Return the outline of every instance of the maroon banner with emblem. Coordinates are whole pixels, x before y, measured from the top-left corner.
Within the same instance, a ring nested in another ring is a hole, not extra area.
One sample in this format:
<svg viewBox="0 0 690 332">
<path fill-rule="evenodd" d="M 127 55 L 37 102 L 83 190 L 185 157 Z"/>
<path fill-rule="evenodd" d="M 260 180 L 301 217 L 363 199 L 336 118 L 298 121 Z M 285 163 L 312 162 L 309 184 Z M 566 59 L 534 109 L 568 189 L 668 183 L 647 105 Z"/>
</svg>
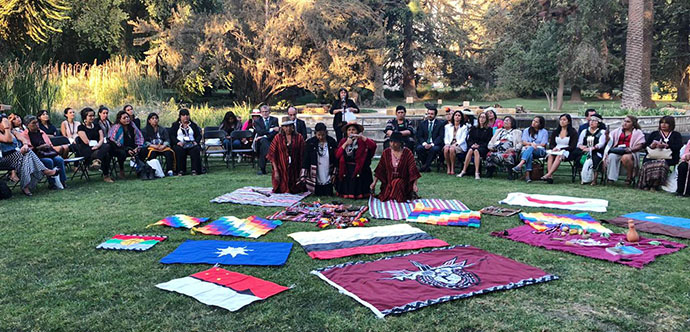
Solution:
<svg viewBox="0 0 690 332">
<path fill-rule="evenodd" d="M 327 267 L 312 272 L 343 293 L 353 298 L 370 309 L 380 318 L 390 314 L 401 313 L 418 309 L 429 305 L 491 292 L 516 288 L 557 279 L 558 277 L 547 273 L 540 269 L 470 246 L 454 246 L 429 251 L 385 257 L 374 261 L 351 262 Z"/>
</svg>

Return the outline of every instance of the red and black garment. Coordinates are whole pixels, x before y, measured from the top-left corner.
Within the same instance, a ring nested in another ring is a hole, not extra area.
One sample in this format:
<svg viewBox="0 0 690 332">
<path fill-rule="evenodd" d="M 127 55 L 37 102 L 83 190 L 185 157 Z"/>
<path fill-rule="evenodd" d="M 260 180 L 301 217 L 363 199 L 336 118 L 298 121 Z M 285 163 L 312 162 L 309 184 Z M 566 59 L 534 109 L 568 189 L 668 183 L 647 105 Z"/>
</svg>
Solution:
<svg viewBox="0 0 690 332">
<path fill-rule="evenodd" d="M 370 197 L 370 186 L 373 181 L 373 177 L 370 166 L 371 162 L 376 150 L 376 143 L 370 139 L 365 140 L 361 138 L 357 138 L 357 147 L 351 156 L 348 156 L 343 146 L 348 138 L 342 138 L 336 151 L 336 156 L 339 166 L 336 184 L 336 191 L 339 197 L 358 199 Z"/>
<path fill-rule="evenodd" d="M 304 192 L 303 184 L 299 183 L 304 146 L 304 141 L 301 135 L 293 132 L 290 146 L 288 148 L 286 135 L 281 133 L 274 138 L 271 144 L 266 159 L 271 161 L 273 166 L 272 183 L 274 193 L 300 193 Z"/>
<path fill-rule="evenodd" d="M 418 169 L 412 152 L 408 148 L 403 148 L 401 156 L 396 168 L 393 165 L 392 150 L 389 148 L 384 150 L 380 161 L 375 170 L 375 176 L 381 183 L 381 191 L 378 196 L 379 200 L 384 201 L 394 200 L 400 202 L 404 202 L 413 198 L 413 186 L 415 182 L 421 175 Z"/>
</svg>

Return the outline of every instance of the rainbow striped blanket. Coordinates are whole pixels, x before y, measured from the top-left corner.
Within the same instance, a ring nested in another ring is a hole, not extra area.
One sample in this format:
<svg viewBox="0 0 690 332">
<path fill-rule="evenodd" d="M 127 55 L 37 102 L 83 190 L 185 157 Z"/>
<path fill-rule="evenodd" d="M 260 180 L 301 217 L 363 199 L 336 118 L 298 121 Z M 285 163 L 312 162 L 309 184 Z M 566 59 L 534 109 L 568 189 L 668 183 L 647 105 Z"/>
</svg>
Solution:
<svg viewBox="0 0 690 332">
<path fill-rule="evenodd" d="M 238 236 L 239 237 L 258 238 L 276 228 L 282 224 L 282 222 L 278 220 L 268 220 L 255 216 L 251 216 L 245 219 L 242 219 L 232 216 L 221 217 L 221 218 L 201 227 L 192 228 L 192 232 L 197 232 L 208 235 Z"/>
<path fill-rule="evenodd" d="M 571 229 L 580 230 L 584 230 L 590 233 L 612 233 L 611 230 L 601 225 L 601 223 L 592 218 L 589 214 L 585 213 L 560 215 L 549 213 L 520 213 L 519 215 L 521 220 L 536 230 L 541 232 L 553 227 L 560 225 L 561 227 L 566 226 Z"/>
<path fill-rule="evenodd" d="M 174 228 L 191 228 L 209 220 L 209 218 L 198 218 L 180 214 L 176 214 L 178 215 L 169 216 L 145 227 L 148 228 L 157 225 L 173 227 Z"/>
<path fill-rule="evenodd" d="M 478 211 L 470 211 L 472 210 L 461 211 L 449 209 L 440 209 L 429 207 L 425 207 L 422 203 L 417 203 L 406 219 L 407 222 L 414 222 L 445 226 L 459 226 L 480 227 L 481 217 L 481 213 Z"/>
<path fill-rule="evenodd" d="M 272 192 L 272 188 L 256 187 L 247 186 L 215 198 L 209 202 L 216 203 L 232 203 L 248 205 L 279 207 L 288 207 L 300 201 L 311 193 L 307 192 L 298 194 L 290 194 L 284 193 L 280 194 Z"/>
<path fill-rule="evenodd" d="M 416 205 L 419 203 L 425 207 L 437 209 L 446 209 L 456 211 L 467 211 L 468 209 L 461 201 L 457 200 L 425 199 L 419 199 L 407 202 L 387 201 L 383 202 L 376 198 L 370 197 L 368 204 L 370 214 L 374 218 L 380 219 L 401 220 L 406 220 Z"/>
</svg>

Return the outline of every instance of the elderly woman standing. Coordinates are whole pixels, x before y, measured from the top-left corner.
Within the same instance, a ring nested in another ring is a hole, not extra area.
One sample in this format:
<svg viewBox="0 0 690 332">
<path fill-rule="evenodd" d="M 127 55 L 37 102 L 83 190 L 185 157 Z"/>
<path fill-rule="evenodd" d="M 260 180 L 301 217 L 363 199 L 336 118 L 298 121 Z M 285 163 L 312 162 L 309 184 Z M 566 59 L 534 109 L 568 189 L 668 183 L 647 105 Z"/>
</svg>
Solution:
<svg viewBox="0 0 690 332">
<path fill-rule="evenodd" d="M 627 174 L 625 183 L 629 185 L 633 180 L 638 169 L 639 161 L 639 153 L 645 146 L 645 136 L 641 129 L 635 116 L 629 115 L 624 118 L 622 126 L 609 133 L 609 143 L 606 148 L 604 155 L 604 164 L 606 168 L 607 178 L 610 183 L 615 182 L 619 176 L 621 163 L 625 169 Z"/>
<path fill-rule="evenodd" d="M 323 123 L 317 123 L 314 130 L 315 136 L 309 139 L 305 142 L 305 146 L 303 160 L 301 178 L 305 184 L 308 191 L 319 196 L 331 196 L 333 193 L 333 181 L 337 173 L 338 169 L 335 156 L 335 150 L 337 147 L 337 141 L 327 133 L 327 126 Z"/>
<path fill-rule="evenodd" d="M 346 198 L 361 199 L 370 197 L 370 188 L 373 178 L 370 165 L 376 149 L 376 143 L 372 140 L 362 135 L 363 127 L 356 123 L 346 123 L 343 127 L 343 131 L 346 137 L 341 140 L 336 151 L 336 156 L 339 168 L 336 183 L 336 191 L 338 196 Z"/>
<path fill-rule="evenodd" d="M 658 190 L 661 186 L 665 184 L 671 167 L 678 164 L 680 157 L 680 151 L 683 145 L 681 134 L 675 130 L 675 119 L 671 116 L 665 116 L 660 119 L 658 130 L 651 133 L 646 143 L 647 153 L 643 161 L 638 187 L 644 190 Z"/>
<path fill-rule="evenodd" d="M 492 177 L 497 167 L 504 167 L 508 169 L 512 168 L 516 162 L 517 152 L 521 150 L 522 144 L 521 136 L 523 131 L 515 128 L 517 123 L 514 117 L 510 116 L 505 116 L 502 122 L 503 126 L 497 130 L 489 142 L 488 147 L 489 151 L 486 158 L 487 177 Z"/>
<path fill-rule="evenodd" d="M 412 151 L 404 146 L 404 136 L 399 132 L 394 132 L 390 138 L 390 147 L 384 150 L 382 154 L 381 159 L 375 170 L 375 177 L 370 190 L 374 192 L 377 181 L 381 180 L 381 190 L 378 198 L 382 201 L 395 200 L 393 201 L 404 202 L 416 198 L 418 190 L 417 182 L 421 175 L 417 167 Z"/>
<path fill-rule="evenodd" d="M 31 191 L 42 178 L 44 175 L 52 177 L 53 183 L 57 188 L 61 188 L 61 185 L 57 169 L 47 169 L 44 165 L 27 144 L 20 147 L 20 143 L 11 132 L 12 125 L 6 117 L 0 120 L 0 151 L 2 151 L 2 158 L 0 158 L 0 166 L 8 167 L 14 169 L 14 173 L 11 175 L 10 179 L 15 182 L 19 181 L 23 193 L 28 196 L 32 196 Z"/>
<path fill-rule="evenodd" d="M 274 193 L 292 193 L 292 194 L 304 192 L 304 187 L 299 182 L 304 146 L 304 141 L 301 135 L 296 132 L 293 121 L 284 121 L 281 126 L 279 132 L 271 142 L 268 153 L 266 157 L 272 164 L 272 184 Z"/>
</svg>

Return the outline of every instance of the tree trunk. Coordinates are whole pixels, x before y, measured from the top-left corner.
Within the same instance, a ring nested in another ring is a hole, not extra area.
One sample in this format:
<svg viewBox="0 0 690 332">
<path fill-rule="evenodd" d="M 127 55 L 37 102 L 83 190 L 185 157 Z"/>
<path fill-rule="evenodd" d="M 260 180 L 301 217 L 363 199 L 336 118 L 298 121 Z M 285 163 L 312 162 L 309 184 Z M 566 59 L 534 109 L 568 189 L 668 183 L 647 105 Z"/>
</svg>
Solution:
<svg viewBox="0 0 690 332">
<path fill-rule="evenodd" d="M 579 86 L 575 85 L 574 84 L 571 88 L 571 93 L 570 102 L 575 102 L 579 103 L 584 101 L 583 100 L 581 94 L 581 89 Z"/>
<path fill-rule="evenodd" d="M 554 109 L 553 92 L 551 91 L 543 90 L 544 95 L 545 94 L 547 101 L 549 105 L 549 110 L 551 111 L 555 110 Z"/>
<path fill-rule="evenodd" d="M 677 86 L 677 95 L 676 102 L 690 102 L 690 65 L 685 70 Z"/>
<path fill-rule="evenodd" d="M 556 104 L 555 109 L 560 111 L 562 109 L 563 103 L 564 87 L 565 83 L 565 79 L 564 75 L 561 74 L 559 78 L 558 85 L 558 87 L 556 99 Z"/>
<path fill-rule="evenodd" d="M 414 99 L 418 99 L 416 88 L 414 61 L 413 38 L 413 20 L 412 13 L 408 12 L 405 18 L 404 29 L 403 33 L 404 37 L 402 48 L 403 65 L 402 72 L 403 87 L 404 97 L 413 97 Z"/>
<path fill-rule="evenodd" d="M 651 61 L 652 39 L 653 17 L 653 0 L 629 0 L 628 11 L 628 21 L 626 41 L 625 66 L 623 93 L 623 98 L 621 104 L 621 108 L 633 109 L 642 109 L 656 106 L 651 99 Z"/>
<path fill-rule="evenodd" d="M 678 82 L 676 86 L 677 90 L 677 96 L 676 101 L 681 102 L 690 102 L 690 57 L 688 56 L 678 58 L 679 64 L 680 74 Z M 679 54 L 683 54 L 690 55 L 690 18 L 686 15 L 682 15 L 680 24 L 679 25 L 680 28 L 678 32 Z"/>
</svg>

